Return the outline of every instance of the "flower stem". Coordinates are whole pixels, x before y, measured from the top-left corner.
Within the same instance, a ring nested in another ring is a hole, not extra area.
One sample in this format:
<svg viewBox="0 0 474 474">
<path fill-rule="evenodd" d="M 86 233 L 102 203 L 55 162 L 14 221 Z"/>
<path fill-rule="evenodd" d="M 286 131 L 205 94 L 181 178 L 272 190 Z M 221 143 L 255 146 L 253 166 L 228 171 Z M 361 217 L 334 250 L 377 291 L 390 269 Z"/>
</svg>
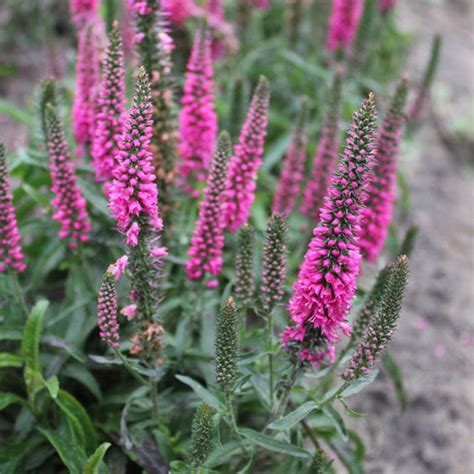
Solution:
<svg viewBox="0 0 474 474">
<path fill-rule="evenodd" d="M 135 371 L 128 361 L 123 355 L 116 347 L 114 350 L 116 355 L 121 361 L 128 372 L 138 381 L 142 384 L 146 386 L 150 386 L 150 385 L 147 380 L 146 380 L 140 375 Z"/>
<path fill-rule="evenodd" d="M 268 316 L 267 339 L 268 360 L 269 368 L 269 390 L 270 408 L 273 413 L 274 401 L 274 385 L 273 362 L 273 321 L 271 313 Z"/>
<path fill-rule="evenodd" d="M 29 315 L 29 311 L 25 300 L 24 293 L 20 285 L 17 273 L 14 271 L 10 272 L 12 279 L 15 296 L 17 297 L 23 312 L 26 318 L 27 319 Z"/>
</svg>

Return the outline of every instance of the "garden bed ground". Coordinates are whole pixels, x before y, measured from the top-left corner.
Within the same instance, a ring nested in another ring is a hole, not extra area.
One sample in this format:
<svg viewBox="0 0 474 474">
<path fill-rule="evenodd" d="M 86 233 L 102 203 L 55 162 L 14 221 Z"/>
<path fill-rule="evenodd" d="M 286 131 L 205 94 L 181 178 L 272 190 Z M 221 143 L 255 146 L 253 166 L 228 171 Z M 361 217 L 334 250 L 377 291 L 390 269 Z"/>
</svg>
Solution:
<svg viewBox="0 0 474 474">
<path fill-rule="evenodd" d="M 461 153 L 453 154 L 442 143 L 431 118 L 421 131 L 416 153 L 403 157 L 403 163 L 411 193 L 411 219 L 421 228 L 413 257 L 410 288 L 399 330 L 391 351 L 403 371 L 408 400 L 407 409 L 402 413 L 397 407 L 397 400 L 387 378 L 382 377 L 367 391 L 354 399 L 353 408 L 370 415 L 355 421 L 366 439 L 368 453 L 367 472 L 371 474 L 405 473 L 403 474 L 444 473 L 468 474 L 474 472 L 474 372 L 474 306 L 473 297 L 474 271 L 473 252 L 474 218 L 473 210 L 474 174 L 469 165 L 469 157 L 460 160 L 466 148 L 460 148 Z M 466 112 L 468 99 L 474 95 L 474 67 L 472 56 L 474 42 L 472 32 L 473 4 L 468 0 L 454 0 L 442 2 L 415 1 L 401 2 L 400 19 L 403 28 L 420 36 L 411 56 L 411 71 L 421 74 L 433 33 L 437 31 L 443 35 L 444 43 L 438 80 L 453 91 L 453 111 Z M 31 56 L 22 56 L 23 79 L 6 83 L 2 95 L 20 104 L 29 95 L 32 85 L 44 75 L 44 66 Z M 2 117 L 0 121 L 1 133 L 9 147 L 20 144 L 25 135 L 18 125 Z"/>
</svg>

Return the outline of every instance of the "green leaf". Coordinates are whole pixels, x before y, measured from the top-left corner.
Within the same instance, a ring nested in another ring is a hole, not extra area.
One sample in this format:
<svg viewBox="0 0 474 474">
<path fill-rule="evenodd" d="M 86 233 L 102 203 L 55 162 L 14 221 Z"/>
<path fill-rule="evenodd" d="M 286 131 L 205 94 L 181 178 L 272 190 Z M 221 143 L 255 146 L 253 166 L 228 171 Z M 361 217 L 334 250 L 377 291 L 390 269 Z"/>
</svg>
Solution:
<svg viewBox="0 0 474 474">
<path fill-rule="evenodd" d="M 345 411 L 349 416 L 354 417 L 365 417 L 366 415 L 355 411 L 350 408 L 346 400 L 342 398 L 338 400 L 341 402 L 345 409 Z"/>
<path fill-rule="evenodd" d="M 55 431 L 44 427 L 38 427 L 38 429 L 48 440 L 55 449 L 64 464 L 68 469 L 71 474 L 82 474 L 84 466 L 86 462 L 86 457 L 84 453 L 77 444 L 68 440 L 63 436 Z"/>
<path fill-rule="evenodd" d="M 106 442 L 99 446 L 96 450 L 88 459 L 86 464 L 84 468 L 83 474 L 99 474 L 101 464 L 103 464 L 103 459 L 105 455 L 111 444 Z"/>
<path fill-rule="evenodd" d="M 206 465 L 210 467 L 210 468 L 214 468 L 224 464 L 233 456 L 241 452 L 243 448 L 247 447 L 251 444 L 250 440 L 245 439 L 241 441 L 236 440 L 228 442 L 223 445 L 219 448 L 212 451 L 206 461 Z"/>
<path fill-rule="evenodd" d="M 4 352 L 6 353 L 0 353 L 0 368 L 9 367 L 21 367 L 23 364 L 23 360 L 21 356 L 16 355 L 8 353 Z"/>
<path fill-rule="evenodd" d="M 335 428 L 340 436 L 344 441 L 348 441 L 348 435 L 346 426 L 343 419 L 339 413 L 332 405 L 328 404 L 323 407 L 322 410 L 333 422 Z"/>
<path fill-rule="evenodd" d="M 373 370 L 370 374 L 365 377 L 356 380 L 350 383 L 347 388 L 343 390 L 339 396 L 339 398 L 344 398 L 355 394 L 359 392 L 363 389 L 368 385 L 374 381 L 378 374 L 378 370 Z"/>
<path fill-rule="evenodd" d="M 396 392 L 400 405 L 401 409 L 404 410 L 406 406 L 407 397 L 404 388 L 402 376 L 401 371 L 398 365 L 389 352 L 386 349 L 382 356 L 382 360 L 385 367 L 390 377 L 394 384 Z"/>
<path fill-rule="evenodd" d="M 56 403 L 67 418 L 72 427 L 78 442 L 84 448 L 86 453 L 91 453 L 95 448 L 97 441 L 96 431 L 88 414 L 84 408 L 77 399 L 67 392 L 63 390 L 59 390 L 58 396 L 55 400 Z"/>
<path fill-rule="evenodd" d="M 67 366 L 62 369 L 61 373 L 62 377 L 68 377 L 73 379 L 77 381 L 90 390 L 90 391 L 98 400 L 102 400 L 102 391 L 96 379 L 92 373 L 87 369 L 85 365 L 79 364 L 78 363 L 70 362 Z"/>
<path fill-rule="evenodd" d="M 32 402 L 36 394 L 43 386 L 44 382 L 41 373 L 41 367 L 39 355 L 39 343 L 43 320 L 44 315 L 49 304 L 47 300 L 40 300 L 34 307 L 31 312 L 25 325 L 22 346 L 22 356 L 25 363 L 24 377 L 29 398 Z"/>
<path fill-rule="evenodd" d="M 48 380 L 44 381 L 44 383 L 50 394 L 53 399 L 56 399 L 58 395 L 59 389 L 59 381 L 57 377 L 53 376 L 48 379 Z"/>
<path fill-rule="evenodd" d="M 176 375 L 176 378 L 185 384 L 192 388 L 196 395 L 213 408 L 218 411 L 222 408 L 222 405 L 217 398 L 213 395 L 199 383 L 191 378 L 183 375 Z"/>
<path fill-rule="evenodd" d="M 271 423 L 268 428 L 275 430 L 287 430 L 291 428 L 303 419 L 310 413 L 319 407 L 314 401 L 308 401 L 295 410 L 290 413 L 284 417 Z"/>
<path fill-rule="evenodd" d="M 29 126 L 33 126 L 35 122 L 34 121 L 34 115 L 28 112 L 23 110 L 14 104 L 3 99 L 0 99 L 0 113 L 6 115 L 15 120 Z"/>
<path fill-rule="evenodd" d="M 13 474 L 18 473 L 17 466 L 25 456 L 29 452 L 41 443 L 43 439 L 40 435 L 34 435 L 24 442 L 13 442 L 7 445 L 2 445 L 0 452 L 0 470 L 1 474 Z"/>
<path fill-rule="evenodd" d="M 311 456 L 311 455 L 308 451 L 304 449 L 286 442 L 279 441 L 271 437 L 247 428 L 242 428 L 238 430 L 244 437 L 263 448 L 272 451 L 296 457 L 307 458 Z"/>
<path fill-rule="evenodd" d="M 4 392 L 0 392 L 0 411 L 6 408 L 10 405 L 15 404 L 23 404 L 24 400 L 18 396 L 12 393 Z"/>
</svg>

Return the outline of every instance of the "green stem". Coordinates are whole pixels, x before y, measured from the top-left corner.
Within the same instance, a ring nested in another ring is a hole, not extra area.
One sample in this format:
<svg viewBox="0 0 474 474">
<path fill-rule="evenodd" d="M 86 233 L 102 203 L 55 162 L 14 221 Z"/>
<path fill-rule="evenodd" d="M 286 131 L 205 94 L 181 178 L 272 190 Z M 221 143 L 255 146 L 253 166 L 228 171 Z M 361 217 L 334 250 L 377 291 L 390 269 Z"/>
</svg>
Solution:
<svg viewBox="0 0 474 474">
<path fill-rule="evenodd" d="M 116 347 L 115 350 L 114 348 L 115 353 L 121 361 L 128 372 L 138 381 L 142 384 L 146 386 L 150 386 L 150 385 L 147 380 L 146 380 L 140 375 L 135 371 L 128 361 L 123 355 Z"/>
<path fill-rule="evenodd" d="M 273 362 L 273 321 L 272 316 L 270 313 L 268 316 L 267 339 L 268 360 L 269 368 L 269 392 L 270 404 L 271 412 L 273 412 L 274 402 L 274 385 Z"/>
<path fill-rule="evenodd" d="M 19 282 L 17 273 L 15 271 L 11 271 L 12 280 L 15 294 L 16 298 L 17 297 L 24 314 L 25 314 L 26 318 L 27 319 L 29 315 L 29 311 L 25 300 L 24 293 L 21 287 Z"/>
<path fill-rule="evenodd" d="M 154 420 L 157 425 L 158 423 L 159 418 L 158 403 L 158 398 L 157 381 L 155 380 L 151 380 L 150 383 L 151 390 L 152 408 L 152 415 Z"/>
<path fill-rule="evenodd" d="M 232 428 L 238 438 L 240 438 L 240 434 L 236 420 L 235 413 L 233 408 L 232 397 L 230 394 L 226 394 L 225 398 L 226 400 L 227 411 L 228 411 L 231 423 Z"/>
<path fill-rule="evenodd" d="M 279 404 L 275 413 L 272 417 L 272 419 L 278 419 L 284 412 L 288 403 L 290 400 L 291 390 L 295 382 L 299 372 L 299 364 L 293 364 L 291 372 L 287 382 L 284 387 L 284 390 L 281 399 L 280 404 Z"/>
</svg>

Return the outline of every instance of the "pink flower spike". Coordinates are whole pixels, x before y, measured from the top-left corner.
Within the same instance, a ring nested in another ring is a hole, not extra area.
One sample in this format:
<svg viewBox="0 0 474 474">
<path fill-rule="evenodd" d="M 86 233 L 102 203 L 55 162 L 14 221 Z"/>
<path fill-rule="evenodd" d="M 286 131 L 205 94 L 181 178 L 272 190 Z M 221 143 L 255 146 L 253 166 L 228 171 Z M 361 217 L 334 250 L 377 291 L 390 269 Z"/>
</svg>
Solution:
<svg viewBox="0 0 474 474">
<path fill-rule="evenodd" d="M 377 142 L 377 151 L 374 169 L 374 174 L 369 185 L 361 225 L 362 229 L 359 243 L 362 255 L 370 262 L 375 262 L 381 251 L 388 233 L 388 228 L 391 222 L 395 195 L 397 173 L 397 158 L 398 148 L 401 141 L 405 117 L 403 110 L 406 100 L 408 90 L 406 81 L 402 81 L 396 90 L 390 110 L 378 133 Z"/>
<path fill-rule="evenodd" d="M 100 64 L 99 49 L 100 40 L 96 30 L 97 26 L 95 22 L 90 22 L 81 29 L 79 33 L 76 67 L 76 83 L 72 114 L 74 136 L 77 146 L 77 154 L 82 156 L 84 148 L 90 146 L 92 141 L 93 136 L 96 104 L 96 95 L 99 78 L 99 68 Z"/>
<path fill-rule="evenodd" d="M 262 10 L 265 10 L 269 8 L 269 5 L 268 0 L 251 0 L 252 4 L 256 7 Z"/>
<path fill-rule="evenodd" d="M 54 210 L 53 219 L 61 223 L 61 228 L 58 234 L 59 238 L 69 240 L 69 246 L 74 249 L 80 243 L 88 240 L 91 226 L 86 207 L 86 203 L 77 184 L 75 169 L 67 143 L 63 127 L 55 107 L 50 102 L 46 109 L 46 125 L 48 145 L 50 173 L 52 184 L 51 190 L 55 196 L 51 203 Z"/>
<path fill-rule="evenodd" d="M 444 345 L 445 344 L 439 343 L 435 346 L 434 353 L 435 357 L 439 359 L 443 358 L 444 357 L 446 353 L 446 349 Z"/>
<path fill-rule="evenodd" d="M 268 117 L 269 97 L 268 81 L 262 75 L 255 91 L 245 121 L 240 134 L 239 142 L 235 147 L 234 153 L 230 160 L 227 184 L 226 199 L 224 218 L 226 228 L 232 232 L 236 232 L 243 224 L 247 223 L 255 196 L 257 174 L 262 162 Z"/>
<path fill-rule="evenodd" d="M 383 13 L 385 13 L 393 9 L 397 2 L 397 0 L 379 0 L 378 7 L 379 11 L 380 11 Z"/>
<path fill-rule="evenodd" d="M 306 154 L 307 138 L 306 130 L 307 116 L 307 99 L 304 97 L 301 111 L 297 118 L 290 144 L 288 150 L 284 159 L 283 166 L 277 190 L 274 196 L 272 211 L 278 213 L 286 218 L 292 211 L 300 192 L 301 183 L 304 177 L 304 170 Z"/>
<path fill-rule="evenodd" d="M 124 256 L 118 258 L 114 264 L 110 265 L 107 271 L 113 274 L 116 280 L 120 280 L 122 275 L 126 268 L 128 263 L 128 256 L 124 255 Z"/>
<path fill-rule="evenodd" d="M 145 225 L 156 231 L 162 230 L 162 221 L 159 215 L 158 204 L 158 194 L 152 162 L 152 155 L 150 149 L 152 130 L 150 91 L 150 83 L 144 68 L 141 68 L 137 79 L 133 106 L 130 111 L 122 134 L 119 140 L 119 149 L 115 158 L 117 165 L 113 173 L 114 177 L 109 195 L 110 208 L 117 221 L 119 230 L 127 236 L 127 244 L 133 247 L 137 245 L 142 225 Z"/>
<path fill-rule="evenodd" d="M 162 0 L 161 3 L 163 10 L 164 14 L 168 16 L 170 22 L 180 27 L 182 27 L 188 18 L 197 14 L 197 6 L 193 0 Z"/>
<path fill-rule="evenodd" d="M 222 257 L 224 242 L 224 236 L 223 213 L 222 209 L 224 198 L 226 176 L 231 149 L 230 136 L 224 131 L 219 138 L 208 178 L 207 188 L 204 192 L 204 197 L 200 204 L 199 215 L 194 229 L 190 247 L 188 251 L 189 259 L 186 265 L 187 278 L 191 280 L 199 280 L 207 273 L 217 276 L 221 272 L 223 261 Z"/>
<path fill-rule="evenodd" d="M 104 274 L 99 291 L 97 308 L 98 318 L 98 323 L 101 339 L 108 345 L 113 348 L 119 348 L 119 330 L 116 286 L 116 282 L 114 276 L 108 272 Z"/>
<path fill-rule="evenodd" d="M 186 189 L 193 190 L 196 181 L 204 182 L 211 162 L 216 140 L 217 128 L 217 116 L 214 103 L 215 101 L 213 89 L 213 69 L 210 48 L 210 39 L 206 31 L 198 29 L 196 33 L 190 58 L 188 63 L 184 87 L 184 94 L 181 101 L 182 107 L 179 117 L 180 144 L 179 149 L 181 160 L 179 168 L 180 174 L 185 181 Z"/>
<path fill-rule="evenodd" d="M 20 242 L 21 238 L 18 227 L 14 207 L 12 201 L 13 198 L 10 189 L 10 185 L 5 157 L 5 146 L 0 142 L 0 272 L 10 269 L 17 272 L 21 272 L 25 270 L 24 256 Z"/>
<path fill-rule="evenodd" d="M 340 110 L 341 84 L 341 75 L 336 72 L 326 110 L 320 138 L 313 160 L 311 175 L 307 182 L 304 192 L 301 204 L 301 212 L 315 221 L 317 221 L 319 210 L 322 205 L 327 192 L 329 180 L 336 167 L 339 148 L 339 138 L 338 121 Z"/>
<path fill-rule="evenodd" d="M 333 52 L 341 48 L 345 50 L 351 46 L 358 28 L 362 13 L 363 7 L 363 0 L 332 0 L 332 9 L 329 24 L 328 36 L 326 46 L 327 51 Z"/>
<path fill-rule="evenodd" d="M 290 299 L 289 310 L 292 326 L 287 327 L 282 336 L 284 346 L 300 355 L 303 349 L 309 349 L 312 357 L 304 357 L 317 366 L 326 357 L 332 360 L 334 353 L 334 344 L 340 339 L 339 331 L 350 333 L 346 319 L 356 287 L 356 280 L 359 270 L 360 255 L 358 245 L 359 224 L 374 154 L 374 137 L 376 116 L 374 95 L 371 93 L 359 111 L 354 114 L 346 143 L 346 147 L 338 170 L 332 179 L 328 194 L 320 213 L 320 224 L 314 231 Z"/>
<path fill-rule="evenodd" d="M 118 150 L 118 142 L 125 120 L 125 76 L 122 46 L 122 41 L 118 24 L 114 23 L 110 38 L 109 46 L 103 64 L 103 78 L 98 90 L 98 112 L 96 118 L 91 153 L 93 157 L 97 181 L 108 181 L 112 179 L 115 162 L 115 156 Z"/>
<path fill-rule="evenodd" d="M 96 17 L 99 0 L 70 0 L 70 6 L 72 21 L 77 27 L 81 27 L 83 25 Z"/>
<path fill-rule="evenodd" d="M 136 304 L 130 304 L 122 309 L 121 313 L 130 321 L 136 317 L 138 308 Z"/>
<path fill-rule="evenodd" d="M 206 284 L 206 287 L 209 289 L 214 289 L 218 287 L 218 280 L 214 279 L 211 279 L 213 280 L 209 280 Z"/>
</svg>

